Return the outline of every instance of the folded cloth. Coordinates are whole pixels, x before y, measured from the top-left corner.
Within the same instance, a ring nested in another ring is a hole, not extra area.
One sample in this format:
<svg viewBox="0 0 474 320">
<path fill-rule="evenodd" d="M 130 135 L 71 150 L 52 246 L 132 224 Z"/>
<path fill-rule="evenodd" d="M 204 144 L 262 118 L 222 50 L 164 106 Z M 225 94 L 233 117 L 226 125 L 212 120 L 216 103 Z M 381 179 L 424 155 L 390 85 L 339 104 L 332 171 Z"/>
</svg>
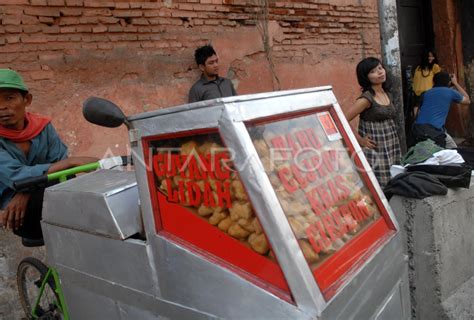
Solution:
<svg viewBox="0 0 474 320">
<path fill-rule="evenodd" d="M 411 147 L 403 157 L 401 161 L 402 165 L 413 164 L 423 162 L 432 157 L 434 153 L 435 153 L 444 149 L 437 145 L 430 139 L 417 143 L 415 146 Z"/>
<path fill-rule="evenodd" d="M 462 164 L 444 165 L 425 165 L 420 164 L 406 167 L 407 172 L 423 172 L 428 173 L 434 177 L 435 177 L 448 188 L 469 188 L 471 180 L 472 173 L 472 169 L 470 166 Z"/>
<path fill-rule="evenodd" d="M 439 160 L 439 164 L 441 165 L 456 164 L 460 164 L 465 162 L 463 158 L 458 152 L 457 150 L 450 149 L 448 150 L 442 150 L 433 154 L 433 156 Z"/>
<path fill-rule="evenodd" d="M 437 178 L 427 173 L 418 171 L 416 172 L 406 172 L 398 175 L 394 178 L 390 180 L 384 189 L 384 192 L 388 200 L 394 195 L 400 195 L 405 197 L 421 199 L 435 195 L 447 195 L 448 188 Z"/>
</svg>

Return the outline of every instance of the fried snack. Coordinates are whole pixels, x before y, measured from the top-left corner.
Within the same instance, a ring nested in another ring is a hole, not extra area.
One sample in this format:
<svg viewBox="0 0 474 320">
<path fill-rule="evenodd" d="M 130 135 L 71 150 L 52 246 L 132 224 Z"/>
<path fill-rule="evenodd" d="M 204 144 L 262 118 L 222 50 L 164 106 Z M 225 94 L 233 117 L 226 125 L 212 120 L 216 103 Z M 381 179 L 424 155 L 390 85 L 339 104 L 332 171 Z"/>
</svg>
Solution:
<svg viewBox="0 0 474 320">
<path fill-rule="evenodd" d="M 225 211 L 221 211 L 220 212 L 221 208 L 217 208 L 220 210 L 215 210 L 211 217 L 209 219 L 209 223 L 212 225 L 216 225 L 218 224 L 224 219 L 228 216 L 226 212 Z"/>
<path fill-rule="evenodd" d="M 198 152 L 203 155 L 207 155 L 214 152 L 215 153 L 219 151 L 219 149 L 222 149 L 222 146 L 214 142 L 208 141 L 199 146 L 198 148 Z"/>
<path fill-rule="evenodd" d="M 227 232 L 229 228 L 233 223 L 233 222 L 230 218 L 230 216 L 227 216 L 227 217 L 219 222 L 218 227 L 221 230 L 225 232 Z"/>
<path fill-rule="evenodd" d="M 262 227 L 258 219 L 255 217 L 252 222 L 253 228 L 254 229 L 256 234 L 261 234 L 263 231 Z"/>
<path fill-rule="evenodd" d="M 241 218 L 248 219 L 252 217 L 253 213 L 252 208 L 249 202 L 242 203 L 237 201 L 234 201 L 231 208 L 229 208 L 230 213 L 233 221 L 236 221 Z"/>
<path fill-rule="evenodd" d="M 253 141 L 253 142 L 257 152 L 260 157 L 261 158 L 265 157 L 269 157 L 269 149 L 265 141 L 261 139 Z"/>
<path fill-rule="evenodd" d="M 215 209 L 216 208 L 208 207 L 207 207 L 202 204 L 199 208 L 198 210 L 198 214 L 201 216 L 208 216 L 214 213 Z"/>
<path fill-rule="evenodd" d="M 252 233 L 248 238 L 248 242 L 253 250 L 263 255 L 268 253 L 269 249 L 269 245 L 266 238 L 264 234 L 257 235 L 256 233 Z"/>
<path fill-rule="evenodd" d="M 246 192 L 243 185 L 240 180 L 233 180 L 231 183 L 232 198 L 235 199 L 248 201 L 247 193 Z"/>
<path fill-rule="evenodd" d="M 181 145 L 181 155 L 188 155 L 193 153 L 197 146 L 197 142 L 193 140 L 191 140 Z"/>
<path fill-rule="evenodd" d="M 304 256 L 308 263 L 314 263 L 318 261 L 319 260 L 319 256 L 314 250 L 310 244 L 307 240 L 298 240 L 298 242 L 302 251 Z"/>
<path fill-rule="evenodd" d="M 242 239 L 248 237 L 248 236 L 250 233 L 244 229 L 237 223 L 233 223 L 229 228 L 228 230 L 228 234 L 233 237 L 235 238 Z"/>
<path fill-rule="evenodd" d="M 244 218 L 240 219 L 237 222 L 241 227 L 250 232 L 255 232 L 255 227 L 253 224 L 253 219 L 249 218 L 250 219 L 242 219 Z"/>
<path fill-rule="evenodd" d="M 303 224 L 299 221 L 293 217 L 288 217 L 288 220 L 293 231 L 297 239 L 299 239 L 305 237 L 305 229 Z"/>
</svg>

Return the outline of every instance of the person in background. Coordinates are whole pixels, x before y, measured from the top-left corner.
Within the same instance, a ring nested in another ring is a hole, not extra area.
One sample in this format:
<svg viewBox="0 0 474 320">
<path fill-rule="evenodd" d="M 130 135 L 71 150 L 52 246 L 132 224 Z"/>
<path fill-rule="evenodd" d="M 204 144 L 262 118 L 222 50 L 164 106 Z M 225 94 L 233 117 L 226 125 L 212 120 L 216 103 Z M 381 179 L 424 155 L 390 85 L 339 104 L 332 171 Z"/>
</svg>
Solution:
<svg viewBox="0 0 474 320">
<path fill-rule="evenodd" d="M 195 50 L 195 60 L 202 73 L 201 78 L 190 88 L 188 99 L 189 103 L 206 100 L 237 95 L 237 93 L 232 83 L 229 79 L 225 78 L 219 76 L 219 61 L 216 53 L 213 47 L 209 45 L 205 45 Z"/>
<path fill-rule="evenodd" d="M 401 159 L 401 149 L 395 121 L 397 116 L 397 111 L 392 102 L 392 98 L 388 89 L 386 71 L 379 59 L 372 57 L 364 59 L 358 63 L 356 70 L 358 82 L 362 90 L 362 94 L 358 98 L 354 104 L 345 113 L 347 120 L 351 121 L 359 115 L 359 123 L 358 130 L 353 129 L 355 135 L 368 161 L 371 166 L 378 181 L 382 188 L 387 184 L 390 179 L 390 167 L 394 164 L 399 164 Z"/>
<path fill-rule="evenodd" d="M 450 148 L 456 148 L 457 146 L 451 136 L 446 132 L 445 125 L 446 119 L 452 103 L 454 102 L 466 105 L 470 104 L 470 99 L 467 93 L 459 84 L 455 76 L 442 71 L 434 75 L 433 81 L 434 83 L 434 87 L 424 93 L 421 106 L 415 122 L 415 128 L 418 134 L 426 133 L 425 137 L 431 135 L 426 130 L 434 130 L 445 134 L 445 138 L 444 145 L 439 143 L 441 147 Z M 456 90 L 449 87 L 453 86 Z"/>
<path fill-rule="evenodd" d="M 421 58 L 421 62 L 419 66 L 415 70 L 412 87 L 416 97 L 416 105 L 419 106 L 419 100 L 422 94 L 433 87 L 433 79 L 434 75 L 440 72 L 442 68 L 438 65 L 438 61 L 435 53 L 431 50 L 426 50 L 423 54 Z"/>
<path fill-rule="evenodd" d="M 4 228 L 11 229 L 17 235 L 22 237 L 22 244 L 27 247 L 44 245 L 40 222 L 42 215 L 42 204 L 44 188 L 33 192 L 17 192 L 14 188 L 14 182 L 27 178 L 31 178 L 76 166 L 96 161 L 98 159 L 91 157 L 67 157 L 67 148 L 57 134 L 49 118 L 37 114 L 26 112 L 26 108 L 32 103 L 32 96 L 20 75 L 11 69 L 0 69 L 0 223 Z"/>
</svg>

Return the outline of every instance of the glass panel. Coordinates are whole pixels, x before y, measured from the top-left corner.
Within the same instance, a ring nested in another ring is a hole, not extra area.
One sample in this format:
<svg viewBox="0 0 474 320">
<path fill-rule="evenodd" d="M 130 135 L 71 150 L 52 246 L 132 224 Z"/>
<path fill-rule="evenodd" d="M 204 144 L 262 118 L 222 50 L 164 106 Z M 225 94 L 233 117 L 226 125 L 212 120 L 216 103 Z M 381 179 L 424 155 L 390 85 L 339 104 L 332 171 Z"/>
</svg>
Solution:
<svg viewBox="0 0 474 320">
<path fill-rule="evenodd" d="M 352 159 L 330 113 L 325 111 L 314 114 L 249 126 L 249 133 L 259 156 L 308 264 L 313 271 L 324 262 L 341 250 L 349 242 L 380 218 L 380 211 Z"/>
<path fill-rule="evenodd" d="M 238 240 L 244 245 L 260 255 L 273 259 L 269 245 L 239 177 L 233 169 L 229 154 L 217 133 L 210 133 L 185 137 L 152 141 L 154 174 L 159 191 L 165 195 L 168 202 L 177 203 L 185 207 L 191 212 L 228 235 Z"/>
</svg>

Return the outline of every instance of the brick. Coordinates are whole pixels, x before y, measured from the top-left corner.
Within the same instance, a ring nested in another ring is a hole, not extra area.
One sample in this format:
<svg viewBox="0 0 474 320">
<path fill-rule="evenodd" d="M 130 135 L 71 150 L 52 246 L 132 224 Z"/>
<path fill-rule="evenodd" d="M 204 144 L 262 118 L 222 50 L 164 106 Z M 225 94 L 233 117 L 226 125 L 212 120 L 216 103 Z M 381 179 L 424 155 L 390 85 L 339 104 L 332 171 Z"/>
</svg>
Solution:
<svg viewBox="0 0 474 320">
<path fill-rule="evenodd" d="M 27 26 L 23 26 L 23 32 L 26 33 L 36 33 L 42 31 L 42 29 L 40 25 L 31 25 Z"/>
<path fill-rule="evenodd" d="M 18 35 L 10 35 L 5 37 L 7 43 L 11 44 L 14 43 L 19 43 L 20 41 L 20 36 Z"/>
<path fill-rule="evenodd" d="M 45 0 L 30 0 L 30 4 L 34 6 L 45 6 L 47 5 L 47 1 Z"/>
<path fill-rule="evenodd" d="M 133 33 L 138 32 L 138 27 L 134 26 L 125 26 L 123 30 L 124 32 L 128 32 Z"/>
<path fill-rule="evenodd" d="M 81 48 L 86 49 L 93 50 L 98 48 L 98 45 L 94 43 L 83 43 L 82 45 L 81 43 Z"/>
<path fill-rule="evenodd" d="M 38 19 L 37 17 L 29 16 L 23 16 L 21 19 L 21 23 L 24 25 L 33 25 L 38 23 Z"/>
<path fill-rule="evenodd" d="M 29 77 L 30 75 L 31 79 L 36 81 L 39 80 L 46 80 L 53 79 L 54 75 L 54 72 L 49 70 L 42 70 L 40 71 L 35 71 L 29 72 Z"/>
<path fill-rule="evenodd" d="M 91 1 L 85 0 L 84 3 L 84 7 L 99 7 L 115 8 L 115 3 L 111 1 Z"/>
<path fill-rule="evenodd" d="M 97 24 L 98 22 L 98 17 L 80 17 L 79 20 L 80 24 Z"/>
<path fill-rule="evenodd" d="M 121 2 L 117 2 L 119 3 L 115 3 L 115 8 L 118 9 L 129 9 L 130 7 L 129 3 Z"/>
<path fill-rule="evenodd" d="M 22 35 L 21 38 L 21 42 L 24 43 L 46 43 L 55 39 L 54 37 L 43 35 Z"/>
<path fill-rule="evenodd" d="M 149 40 L 151 40 L 151 37 L 155 35 L 145 34 L 139 34 L 137 39 L 140 41 Z"/>
<path fill-rule="evenodd" d="M 118 18 L 112 17 L 100 17 L 98 18 L 100 23 L 107 24 L 115 24 L 119 22 L 120 20 Z"/>
<path fill-rule="evenodd" d="M 107 27 L 102 25 L 98 25 L 100 26 L 93 27 L 92 30 L 93 33 L 102 33 L 107 32 Z"/>
<path fill-rule="evenodd" d="M 60 13 L 64 16 L 81 16 L 82 14 L 82 9 L 80 8 L 62 8 L 61 10 L 60 8 Z"/>
<path fill-rule="evenodd" d="M 72 27 L 71 26 L 67 27 L 61 27 L 60 29 L 60 33 L 72 33 L 76 32 L 76 27 Z"/>
<path fill-rule="evenodd" d="M 113 10 L 113 15 L 116 17 L 120 17 L 124 18 L 129 17 L 140 17 L 142 16 L 142 12 L 138 10 Z"/>
<path fill-rule="evenodd" d="M 43 33 L 48 34 L 59 34 L 60 32 L 60 27 L 56 25 L 57 26 L 43 26 L 42 31 L 43 29 Z"/>
<path fill-rule="evenodd" d="M 5 31 L 8 33 L 20 33 L 22 32 L 22 28 L 23 27 L 14 25 L 10 25 L 5 27 Z"/>
<path fill-rule="evenodd" d="M 64 56 L 64 54 L 63 53 L 53 52 L 49 52 L 45 53 L 41 53 L 38 55 L 38 59 L 41 61 L 45 61 L 58 60 L 62 59 Z"/>
<path fill-rule="evenodd" d="M 141 43 L 140 44 L 141 48 L 153 48 L 155 47 L 154 43 L 148 42 L 143 42 Z"/>
<path fill-rule="evenodd" d="M 119 25 L 111 25 L 113 26 L 108 26 L 108 32 L 123 32 L 123 27 Z"/>
<path fill-rule="evenodd" d="M 108 9 L 85 9 L 83 13 L 85 17 L 86 16 L 112 16 L 112 12 L 111 10 L 107 8 Z"/>
<path fill-rule="evenodd" d="M 23 13 L 23 8 L 21 7 L 7 7 L 3 9 L 3 13 L 7 15 L 22 15 Z"/>
<path fill-rule="evenodd" d="M 107 50 L 113 49 L 113 45 L 110 43 L 99 43 L 98 45 L 98 49 Z"/>
<path fill-rule="evenodd" d="M 53 24 L 54 22 L 54 18 L 50 17 L 38 17 L 38 19 L 40 23 L 49 24 Z"/>
<path fill-rule="evenodd" d="M 21 23 L 21 16 L 4 16 L 2 20 L 2 24 L 5 25 L 20 25 Z"/>
<path fill-rule="evenodd" d="M 59 19 L 59 24 L 60 26 L 67 25 L 75 25 L 80 24 L 79 18 L 77 17 L 63 17 Z"/>
<path fill-rule="evenodd" d="M 48 6 L 63 6 L 65 5 L 65 1 L 63 0 L 47 0 Z"/>
<path fill-rule="evenodd" d="M 46 8 L 30 7 L 26 7 L 24 10 L 25 15 L 38 16 L 55 17 L 59 17 L 60 13 L 59 9 L 55 8 Z"/>
<path fill-rule="evenodd" d="M 92 26 L 88 25 L 84 25 L 82 26 L 77 26 L 76 28 L 76 32 L 81 33 L 88 33 L 92 32 Z"/>
<path fill-rule="evenodd" d="M 137 35 L 129 34 L 116 34 L 118 35 L 113 34 L 108 36 L 111 41 L 136 41 L 137 39 Z"/>
<path fill-rule="evenodd" d="M 159 16 L 159 12 L 157 11 L 144 11 L 143 13 L 144 17 L 155 17 Z"/>
<path fill-rule="evenodd" d="M 64 0 L 66 1 L 66 5 L 72 7 L 82 7 L 83 5 L 83 0 Z"/>
<path fill-rule="evenodd" d="M 164 6 L 163 5 L 161 2 L 157 2 L 151 3 L 153 2 L 148 2 L 146 3 L 142 3 L 141 6 L 142 9 L 160 9 Z"/>
<path fill-rule="evenodd" d="M 152 32 L 152 28 L 150 27 L 138 27 L 138 32 L 143 33 L 150 33 Z"/>
<path fill-rule="evenodd" d="M 150 24 L 147 19 L 143 18 L 133 18 L 131 23 L 135 25 L 148 25 Z"/>
<path fill-rule="evenodd" d="M 83 42 L 108 42 L 109 40 L 108 36 L 106 35 L 102 35 L 92 34 L 90 35 L 83 35 L 81 38 Z"/>
<path fill-rule="evenodd" d="M 1 46 L 5 45 L 6 41 L 5 38 L 1 37 L 0 40 L 0 46 Z"/>
</svg>

